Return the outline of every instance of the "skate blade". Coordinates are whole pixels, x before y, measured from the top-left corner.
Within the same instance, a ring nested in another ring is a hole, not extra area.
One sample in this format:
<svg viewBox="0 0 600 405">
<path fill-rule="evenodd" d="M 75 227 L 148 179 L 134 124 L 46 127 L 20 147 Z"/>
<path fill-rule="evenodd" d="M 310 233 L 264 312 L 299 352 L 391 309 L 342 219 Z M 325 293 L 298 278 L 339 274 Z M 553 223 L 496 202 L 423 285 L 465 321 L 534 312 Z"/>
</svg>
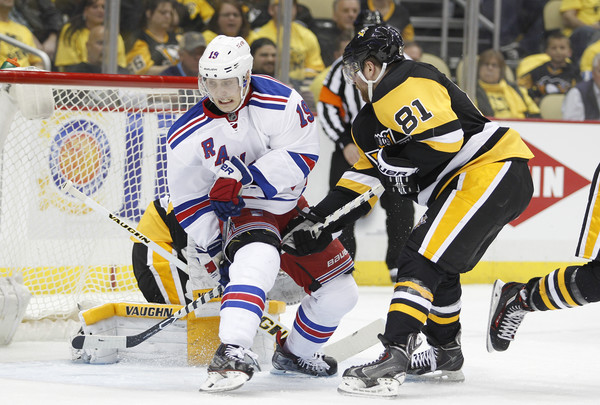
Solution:
<svg viewBox="0 0 600 405">
<path fill-rule="evenodd" d="M 377 379 L 378 384 L 370 387 L 366 387 L 363 381 L 357 378 L 351 377 L 343 377 L 342 382 L 337 389 L 340 394 L 351 396 L 364 397 L 393 398 L 399 396 L 399 387 L 403 383 L 394 378 L 381 378 Z"/>
<path fill-rule="evenodd" d="M 499 279 L 494 282 L 492 293 L 489 313 L 488 320 L 486 338 L 486 348 L 489 353 L 495 352 L 496 351 L 493 346 L 490 335 L 490 331 L 493 320 L 494 312 L 501 295 L 502 287 L 506 284 Z"/>
<path fill-rule="evenodd" d="M 288 370 L 282 370 L 273 368 L 269 371 L 273 375 L 283 376 L 287 378 L 326 378 L 333 377 L 337 375 L 337 373 L 332 375 L 316 375 L 303 373 L 298 371 Z"/>
<path fill-rule="evenodd" d="M 225 376 L 216 372 L 209 372 L 207 380 L 200 386 L 200 391 L 207 392 L 221 392 L 234 390 L 241 387 L 245 382 L 249 380 L 249 376 L 245 373 L 238 371 L 225 371 Z"/>
<path fill-rule="evenodd" d="M 465 378 L 462 370 L 454 371 L 450 371 L 436 370 L 436 371 L 420 375 L 414 374 L 407 374 L 405 382 L 418 383 L 459 383 L 464 382 Z"/>
</svg>

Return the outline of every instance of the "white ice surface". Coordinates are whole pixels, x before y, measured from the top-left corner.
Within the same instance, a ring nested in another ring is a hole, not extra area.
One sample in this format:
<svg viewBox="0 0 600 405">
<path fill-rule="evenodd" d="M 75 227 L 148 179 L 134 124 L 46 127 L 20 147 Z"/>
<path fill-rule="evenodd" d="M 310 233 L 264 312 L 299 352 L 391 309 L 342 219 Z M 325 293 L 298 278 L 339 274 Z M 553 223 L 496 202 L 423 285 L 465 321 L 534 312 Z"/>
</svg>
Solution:
<svg viewBox="0 0 600 405">
<path fill-rule="evenodd" d="M 464 372 L 467 379 L 464 383 L 427 384 L 406 382 L 401 388 L 401 395 L 393 400 L 406 404 L 530 404 L 535 403 L 600 404 L 600 380 L 598 373 L 600 354 L 600 305 L 592 304 L 579 308 L 527 315 L 508 352 L 488 354 L 485 348 L 485 335 L 491 285 L 466 285 L 462 299 L 463 350 L 465 357 Z M 94 365 L 71 363 L 68 342 L 36 342 L 18 341 L 0 349 L 0 404 L 129 404 L 238 404 L 242 405 L 282 403 L 286 405 L 347 404 L 362 404 L 379 403 L 387 400 L 343 396 L 336 392 L 341 376 L 324 379 L 283 377 L 271 375 L 267 369 L 257 374 L 239 390 L 218 394 L 200 393 L 197 389 L 206 376 L 206 367 L 169 366 L 157 361 L 130 361 L 109 365 Z M 342 322 L 331 340 L 336 340 L 368 323 L 376 317 L 385 317 L 392 287 L 360 287 L 360 302 Z M 379 355 L 382 346 L 378 345 L 340 364 L 340 373 L 348 366 L 371 361 Z M 294 313 L 288 309 L 281 320 L 289 326 Z"/>
</svg>

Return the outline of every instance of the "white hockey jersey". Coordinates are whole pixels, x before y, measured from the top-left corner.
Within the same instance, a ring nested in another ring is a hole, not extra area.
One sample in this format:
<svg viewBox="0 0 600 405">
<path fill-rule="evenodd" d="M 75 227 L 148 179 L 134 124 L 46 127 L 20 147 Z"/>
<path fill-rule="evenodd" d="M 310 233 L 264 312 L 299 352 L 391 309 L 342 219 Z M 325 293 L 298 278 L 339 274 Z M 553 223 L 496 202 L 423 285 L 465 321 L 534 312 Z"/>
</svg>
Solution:
<svg viewBox="0 0 600 405">
<path fill-rule="evenodd" d="M 207 108 L 208 99 L 204 99 L 193 107 L 174 123 L 168 134 L 167 161 L 167 173 L 169 192 L 172 198 L 177 219 L 185 230 L 201 248 L 207 248 L 219 235 L 218 220 L 210 205 L 208 195 L 221 164 L 232 156 L 237 156 L 249 167 L 254 179 L 253 185 L 243 188 L 243 197 L 247 208 L 260 208 L 275 214 L 282 214 L 294 208 L 306 185 L 308 175 L 316 163 L 319 151 L 319 136 L 315 117 L 300 95 L 293 89 L 267 76 L 252 75 L 251 88 L 241 108 L 235 113 L 218 115 Z"/>
</svg>

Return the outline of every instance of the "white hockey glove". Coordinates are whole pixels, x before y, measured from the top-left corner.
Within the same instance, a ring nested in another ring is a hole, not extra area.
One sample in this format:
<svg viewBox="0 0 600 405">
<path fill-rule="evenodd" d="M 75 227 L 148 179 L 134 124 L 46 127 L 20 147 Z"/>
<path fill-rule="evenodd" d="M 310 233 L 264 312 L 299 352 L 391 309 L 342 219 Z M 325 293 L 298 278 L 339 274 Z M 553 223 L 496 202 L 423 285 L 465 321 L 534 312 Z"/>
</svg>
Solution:
<svg viewBox="0 0 600 405">
<path fill-rule="evenodd" d="M 196 246 L 194 256 L 200 265 L 200 268 L 210 275 L 211 279 L 219 283 L 223 283 L 222 279 L 224 278 L 221 272 L 228 270 L 228 266 L 224 266 L 224 262 L 225 262 L 222 250 L 222 244 L 220 240 L 216 240 L 206 249 Z M 228 281 L 228 274 L 226 274 L 226 278 Z M 223 267 L 227 267 L 227 269 L 222 269 Z"/>
<path fill-rule="evenodd" d="M 378 152 L 377 159 L 377 166 L 379 171 L 382 175 L 384 185 L 387 190 L 404 195 L 419 193 L 419 186 L 417 182 L 418 178 L 417 173 L 419 169 L 411 162 L 407 159 L 388 156 L 384 147 Z"/>
</svg>

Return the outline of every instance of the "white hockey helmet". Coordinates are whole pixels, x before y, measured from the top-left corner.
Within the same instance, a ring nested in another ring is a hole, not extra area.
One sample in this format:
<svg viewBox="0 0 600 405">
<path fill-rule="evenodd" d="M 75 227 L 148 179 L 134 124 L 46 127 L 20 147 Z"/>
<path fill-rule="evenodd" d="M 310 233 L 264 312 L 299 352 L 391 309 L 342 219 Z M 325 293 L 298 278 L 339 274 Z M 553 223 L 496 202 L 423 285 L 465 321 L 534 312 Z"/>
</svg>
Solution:
<svg viewBox="0 0 600 405">
<path fill-rule="evenodd" d="M 207 79 L 218 79 L 237 78 L 241 89 L 241 100 L 243 101 L 249 89 L 249 80 L 253 64 L 253 60 L 248 43 L 241 37 L 230 37 L 223 35 L 219 35 L 210 42 L 199 61 L 199 72 L 198 83 L 200 92 L 212 99 L 211 95 L 204 84 Z"/>
</svg>

